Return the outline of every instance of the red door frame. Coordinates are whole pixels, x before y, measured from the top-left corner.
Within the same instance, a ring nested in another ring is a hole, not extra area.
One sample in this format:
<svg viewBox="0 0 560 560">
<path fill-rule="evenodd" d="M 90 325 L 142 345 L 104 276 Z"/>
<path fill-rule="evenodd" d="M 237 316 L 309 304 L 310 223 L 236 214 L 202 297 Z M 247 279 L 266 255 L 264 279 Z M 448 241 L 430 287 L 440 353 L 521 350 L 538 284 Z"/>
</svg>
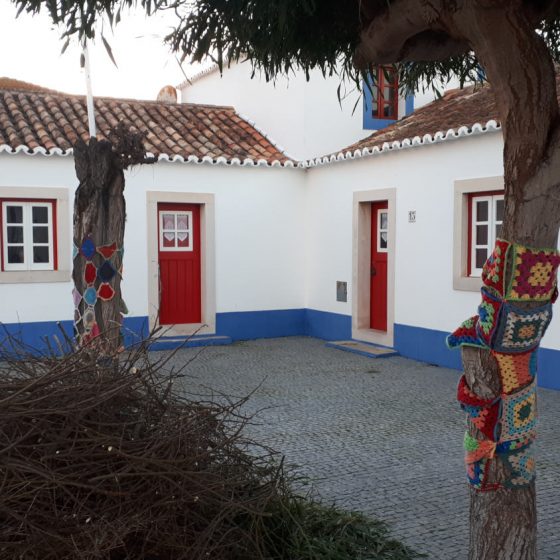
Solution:
<svg viewBox="0 0 560 560">
<path fill-rule="evenodd" d="M 370 272 L 370 328 L 375 330 L 387 332 L 388 287 L 387 283 L 388 275 L 388 256 L 389 234 L 388 227 L 389 223 L 388 206 L 388 201 L 382 201 L 380 202 L 372 202 L 371 207 L 371 249 Z M 387 240 L 384 249 L 380 247 L 378 215 L 383 210 L 387 211 Z"/>
<path fill-rule="evenodd" d="M 156 216 L 157 224 L 159 279 L 159 323 L 163 325 L 182 324 L 198 324 L 202 322 L 201 255 L 200 223 L 201 205 L 197 204 L 169 203 L 158 203 Z M 192 212 L 191 236 L 191 250 L 162 250 L 160 215 L 164 211 L 175 212 Z"/>
</svg>

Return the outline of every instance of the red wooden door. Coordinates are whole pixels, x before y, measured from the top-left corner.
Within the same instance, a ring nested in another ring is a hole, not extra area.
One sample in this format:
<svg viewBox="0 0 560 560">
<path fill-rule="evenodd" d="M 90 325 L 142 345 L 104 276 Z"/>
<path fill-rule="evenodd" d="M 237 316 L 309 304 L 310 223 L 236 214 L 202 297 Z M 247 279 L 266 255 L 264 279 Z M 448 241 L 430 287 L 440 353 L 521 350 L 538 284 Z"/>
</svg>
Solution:
<svg viewBox="0 0 560 560">
<path fill-rule="evenodd" d="M 388 201 L 372 203 L 371 212 L 371 257 L 370 280 L 370 328 L 382 331 L 387 331 L 387 271 L 388 249 Z"/>
<path fill-rule="evenodd" d="M 200 206 L 192 204 L 176 204 L 160 203 L 158 207 L 158 237 L 159 248 L 158 252 L 160 280 L 160 314 L 159 321 L 161 325 L 201 323 L 201 255 L 200 232 Z"/>
</svg>

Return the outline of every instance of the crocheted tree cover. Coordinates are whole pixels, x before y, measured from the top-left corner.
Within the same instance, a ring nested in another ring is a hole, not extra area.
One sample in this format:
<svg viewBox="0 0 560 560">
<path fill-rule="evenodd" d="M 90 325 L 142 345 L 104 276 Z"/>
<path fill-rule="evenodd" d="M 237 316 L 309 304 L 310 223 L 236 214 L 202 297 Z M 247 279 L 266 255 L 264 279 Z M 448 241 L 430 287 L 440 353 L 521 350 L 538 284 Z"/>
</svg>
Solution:
<svg viewBox="0 0 560 560">
<path fill-rule="evenodd" d="M 521 354 L 503 354 L 495 351 L 491 351 L 498 363 L 499 374 L 501 379 L 502 391 L 505 394 L 509 394 L 531 383 L 535 377 L 537 365 L 537 351 L 536 350 Z"/>
<path fill-rule="evenodd" d="M 496 443 L 489 440 L 478 440 L 470 435 L 468 431 L 467 431 L 464 438 L 465 460 L 467 464 L 474 463 L 487 458 L 493 458 L 496 450 Z"/>
<path fill-rule="evenodd" d="M 459 348 L 462 346 L 485 347 L 485 345 L 479 339 L 476 328 L 476 324 L 478 321 L 478 314 L 466 320 L 452 333 L 446 337 L 446 342 L 448 348 L 453 349 Z"/>
<path fill-rule="evenodd" d="M 500 413 L 500 407 L 501 403 L 500 398 L 486 400 L 479 397 L 473 392 L 469 388 L 464 375 L 460 379 L 457 391 L 457 398 L 462 408 L 467 414 L 468 421 L 490 440 L 493 441 L 498 441 L 498 424 Z"/>
<path fill-rule="evenodd" d="M 500 422 L 501 427 L 500 436 L 500 442 L 505 442 L 530 437 L 535 437 L 536 433 L 537 414 L 536 413 L 536 381 L 533 381 L 531 384 L 512 394 L 502 396 L 502 406 Z"/>
<path fill-rule="evenodd" d="M 478 337 L 486 346 L 492 347 L 492 341 L 498 325 L 500 318 L 502 306 L 502 301 L 499 297 L 492 295 L 488 289 L 481 288 L 482 301 L 478 308 L 479 318 L 475 326 Z"/>
<path fill-rule="evenodd" d="M 518 451 L 503 455 L 501 460 L 505 461 L 509 471 L 508 476 L 503 485 L 509 488 L 520 488 L 529 484 L 535 479 L 536 473 L 536 465 L 532 445 L 528 445 Z"/>
<path fill-rule="evenodd" d="M 560 263 L 560 256 L 555 249 L 534 249 L 512 244 L 512 260 L 514 268 L 506 295 L 506 299 L 510 301 L 550 301 L 556 286 L 556 276 L 558 267 Z"/>
<path fill-rule="evenodd" d="M 471 463 L 467 463 L 467 478 L 470 485 L 476 490 L 481 492 L 497 490 L 501 485 L 494 483 L 490 484 L 488 481 L 488 476 L 491 463 L 491 459 L 482 459 L 479 461 Z"/>
<path fill-rule="evenodd" d="M 539 344 L 546 330 L 552 319 L 552 304 L 550 303 L 538 308 L 530 310 L 525 310 L 520 308 L 514 304 L 505 303 L 503 307 L 502 316 L 494 341 L 493 347 L 496 351 L 504 353 L 516 353 L 526 352 L 536 348 Z"/>
<path fill-rule="evenodd" d="M 505 270 L 508 255 L 511 245 L 508 241 L 497 239 L 495 248 L 483 267 L 482 274 L 482 280 L 485 285 L 495 290 L 501 296 L 503 296 L 505 291 Z"/>
<path fill-rule="evenodd" d="M 109 301 L 115 296 L 115 291 L 111 283 L 118 273 L 122 276 L 122 270 L 117 270 L 112 261 L 115 255 L 120 255 L 122 261 L 123 249 L 119 249 L 115 243 L 96 247 L 91 237 L 86 237 L 82 242 L 79 248 L 74 243 L 73 252 L 73 258 L 84 258 L 86 262 L 84 269 L 84 279 L 86 286 L 84 293 L 80 294 L 76 288 L 72 289 L 75 309 L 74 314 L 74 326 L 81 322 L 84 332 L 81 337 L 77 328 L 75 330 L 79 344 L 85 344 L 100 334 L 95 311 L 99 301 Z M 126 308 L 123 302 L 121 320 Z"/>
<path fill-rule="evenodd" d="M 499 239 L 482 272 L 482 301 L 479 307 L 479 315 L 467 320 L 446 339 L 450 349 L 466 345 L 490 348 L 497 362 L 501 384 L 500 394 L 494 399 L 482 399 L 472 392 L 464 376 L 460 379 L 457 397 L 470 425 L 476 428 L 484 439 L 478 439 L 469 434 L 465 438 L 467 477 L 472 487 L 479 491 L 494 490 L 501 487 L 519 488 L 531 483 L 535 476 L 535 461 L 530 447 L 536 436 L 537 413 L 536 408 L 536 378 L 538 346 L 552 318 L 552 304 L 558 297 L 556 274 L 560 263 L 560 255 L 557 250 L 528 248 Z M 500 461 L 506 466 L 507 478 L 502 482 L 488 483 L 488 474 L 494 461 Z M 543 302 L 540 307 L 525 309 L 515 302 Z"/>
</svg>

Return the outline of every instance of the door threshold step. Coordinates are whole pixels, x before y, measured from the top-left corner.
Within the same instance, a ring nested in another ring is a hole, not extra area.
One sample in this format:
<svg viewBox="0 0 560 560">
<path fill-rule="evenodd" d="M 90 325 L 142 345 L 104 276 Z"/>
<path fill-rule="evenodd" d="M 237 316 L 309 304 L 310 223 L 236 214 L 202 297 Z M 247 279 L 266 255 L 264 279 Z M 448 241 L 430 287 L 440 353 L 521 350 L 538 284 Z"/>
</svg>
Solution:
<svg viewBox="0 0 560 560">
<path fill-rule="evenodd" d="M 333 348 L 373 358 L 383 358 L 397 356 L 398 352 L 392 348 L 378 346 L 360 341 L 352 340 L 346 341 L 334 341 L 325 343 L 327 347 Z"/>
<path fill-rule="evenodd" d="M 173 350 L 179 348 L 188 348 L 208 346 L 228 345 L 232 343 L 231 337 L 218 335 L 186 335 L 184 336 L 162 336 L 156 339 L 150 344 L 149 349 L 151 351 L 158 351 Z"/>
</svg>

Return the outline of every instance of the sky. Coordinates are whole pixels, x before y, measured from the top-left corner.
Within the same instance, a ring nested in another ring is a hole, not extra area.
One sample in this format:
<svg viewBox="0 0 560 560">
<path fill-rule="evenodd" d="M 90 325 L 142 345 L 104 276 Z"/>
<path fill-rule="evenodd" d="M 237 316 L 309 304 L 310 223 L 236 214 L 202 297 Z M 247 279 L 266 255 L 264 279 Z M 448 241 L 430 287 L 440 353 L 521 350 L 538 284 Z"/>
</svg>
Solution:
<svg viewBox="0 0 560 560">
<path fill-rule="evenodd" d="M 167 84 L 175 86 L 184 81 L 185 77 L 175 57 L 163 43 L 163 38 L 166 34 L 173 17 L 171 13 L 146 17 L 139 11 L 122 15 L 122 21 L 117 25 L 114 36 L 109 30 L 105 35 L 111 46 L 118 68 L 113 65 L 100 39 L 88 46 L 91 68 L 93 95 L 102 96 L 147 99 L 155 99 L 160 89 Z M 16 10 L 10 0 L 0 0 L 0 75 L 29 82 L 68 93 L 85 94 L 85 82 L 84 73 L 80 66 L 80 48 L 75 38 L 64 54 L 60 55 L 64 42 L 60 39 L 61 31 L 53 26 L 46 13 L 34 16 L 22 13 L 16 20 Z M 183 70 L 190 76 L 197 69 L 183 63 Z"/>
</svg>

